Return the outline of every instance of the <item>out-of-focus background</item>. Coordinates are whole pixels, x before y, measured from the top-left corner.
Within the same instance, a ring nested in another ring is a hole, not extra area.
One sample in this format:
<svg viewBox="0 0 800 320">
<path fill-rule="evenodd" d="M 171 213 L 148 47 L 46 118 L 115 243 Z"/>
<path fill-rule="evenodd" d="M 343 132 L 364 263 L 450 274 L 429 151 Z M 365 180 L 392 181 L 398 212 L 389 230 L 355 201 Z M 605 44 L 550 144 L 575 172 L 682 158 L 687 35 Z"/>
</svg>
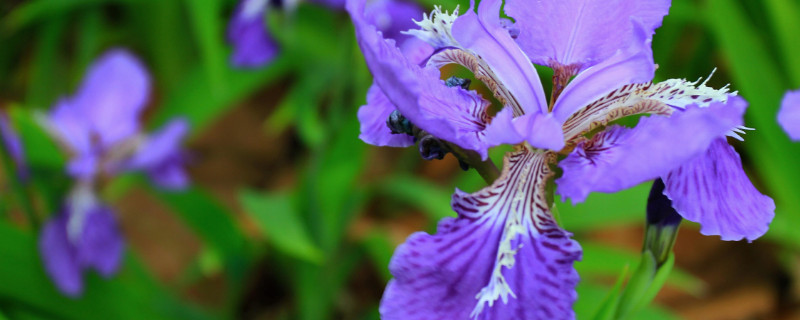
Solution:
<svg viewBox="0 0 800 320">
<path fill-rule="evenodd" d="M 191 188 L 178 192 L 160 190 L 138 174 L 126 174 L 104 183 L 101 195 L 116 211 L 127 245 L 121 272 L 107 280 L 89 271 L 84 295 L 75 299 L 62 296 L 46 275 L 37 248 L 37 230 L 23 214 L 13 179 L 6 170 L 0 185 L 0 319 L 379 319 L 377 308 L 385 283 L 391 278 L 387 266 L 395 247 L 414 231 L 434 231 L 437 219 L 454 214 L 448 206 L 454 187 L 473 192 L 485 186 L 475 171 L 462 172 L 454 158 L 425 162 L 414 149 L 375 148 L 359 141 L 358 107 L 363 104 L 371 78 L 360 55 L 349 18 L 341 7 L 302 2 L 293 10 L 272 10 L 264 23 L 279 45 L 279 54 L 269 65 L 245 71 L 231 67 L 225 33 L 236 1 L 155 0 L 4 1 L 0 3 L 0 106 L 20 133 L 32 172 L 35 203 L 65 190 L 70 183 L 62 168 L 64 155 L 36 122 L 36 114 L 50 109 L 59 97 L 73 94 L 91 62 L 109 48 L 124 47 L 138 56 L 153 75 L 153 92 L 143 119 L 149 128 L 157 128 L 176 115 L 188 118 L 192 129 L 188 141 Z M 746 143 L 736 143 L 748 173 L 760 191 L 774 198 L 778 209 L 768 235 L 754 242 L 725 242 L 700 235 L 696 225 L 684 223 L 675 247 L 676 267 L 655 302 L 634 317 L 644 319 L 800 319 L 800 144 L 792 144 L 774 121 L 784 91 L 800 87 L 800 2 L 793 0 L 675 0 L 652 44 L 658 67 L 656 80 L 705 77 L 718 68 L 708 85 L 720 87 L 728 83 L 750 102 L 745 124 L 756 129 L 745 136 Z M 645 204 L 649 188 L 649 183 L 617 194 L 595 194 L 578 206 L 556 201 L 561 222 L 584 247 L 584 260 L 575 265 L 582 277 L 576 311 L 580 319 L 590 319 L 621 272 L 636 265 L 642 240 Z M 429 12 L 435 6 L 468 8 L 468 1 L 422 0 L 418 3 Z M 546 83 L 552 73 L 542 67 L 539 73 Z M 42 221 L 53 212 L 35 212 Z M 495 150 L 493 156 L 498 162 L 504 150 Z"/>
</svg>

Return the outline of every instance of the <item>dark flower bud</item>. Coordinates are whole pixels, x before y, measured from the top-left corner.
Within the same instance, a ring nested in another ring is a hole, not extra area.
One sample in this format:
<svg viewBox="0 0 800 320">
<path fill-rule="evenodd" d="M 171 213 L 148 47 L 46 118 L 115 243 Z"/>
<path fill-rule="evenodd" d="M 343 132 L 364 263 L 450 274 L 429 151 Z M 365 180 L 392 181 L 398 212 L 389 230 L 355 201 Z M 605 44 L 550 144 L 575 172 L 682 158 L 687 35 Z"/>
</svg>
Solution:
<svg viewBox="0 0 800 320">
<path fill-rule="evenodd" d="M 665 188 L 665 185 L 662 179 L 659 178 L 654 181 L 648 198 L 647 209 L 647 225 L 670 226 L 681 224 L 682 218 L 671 205 L 671 200 L 664 195 L 663 192 Z"/>
<path fill-rule="evenodd" d="M 656 260 L 658 266 L 662 265 L 667 260 L 674 245 L 682 218 L 672 206 L 669 198 L 663 194 L 665 187 L 664 182 L 659 178 L 654 181 L 648 200 L 647 207 L 647 220 L 643 250 L 646 251 L 651 251 Z"/>
<path fill-rule="evenodd" d="M 428 160 L 438 159 L 440 160 L 444 158 L 448 151 L 447 147 L 438 139 L 428 134 L 419 139 L 419 151 L 423 159 Z"/>
<path fill-rule="evenodd" d="M 454 76 L 451 76 L 451 77 L 445 80 L 445 85 L 449 87 L 456 87 L 456 86 L 460 87 L 465 90 L 468 90 L 471 83 L 470 79 L 459 78 Z"/>
<path fill-rule="evenodd" d="M 404 134 L 413 135 L 413 127 L 409 120 L 402 115 L 398 110 L 394 110 L 389 116 L 386 123 L 392 134 Z"/>
</svg>

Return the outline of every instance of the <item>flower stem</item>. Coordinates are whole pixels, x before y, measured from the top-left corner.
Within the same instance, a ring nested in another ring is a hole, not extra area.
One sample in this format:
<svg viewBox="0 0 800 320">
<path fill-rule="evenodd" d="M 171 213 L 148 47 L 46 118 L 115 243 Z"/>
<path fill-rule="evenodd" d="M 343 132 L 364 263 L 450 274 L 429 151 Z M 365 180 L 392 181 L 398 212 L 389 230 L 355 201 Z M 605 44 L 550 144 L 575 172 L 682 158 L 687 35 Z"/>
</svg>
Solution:
<svg viewBox="0 0 800 320">
<path fill-rule="evenodd" d="M 483 160 L 477 152 L 463 149 L 451 143 L 446 143 L 452 154 L 460 160 L 464 162 L 476 170 L 488 185 L 491 185 L 500 176 L 501 172 L 491 159 Z"/>
</svg>

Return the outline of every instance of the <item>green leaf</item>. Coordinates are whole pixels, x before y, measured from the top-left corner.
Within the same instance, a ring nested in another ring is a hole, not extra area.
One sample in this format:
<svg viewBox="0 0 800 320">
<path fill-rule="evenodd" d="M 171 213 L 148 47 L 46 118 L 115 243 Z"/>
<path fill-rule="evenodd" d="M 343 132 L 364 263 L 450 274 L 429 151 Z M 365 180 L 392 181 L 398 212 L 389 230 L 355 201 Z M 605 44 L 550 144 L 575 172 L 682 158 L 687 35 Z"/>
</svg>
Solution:
<svg viewBox="0 0 800 320">
<path fill-rule="evenodd" d="M 450 201 L 452 192 L 445 189 L 421 178 L 410 175 L 399 174 L 394 176 L 383 179 L 377 187 L 377 192 L 392 198 L 392 199 L 399 200 L 423 210 L 432 221 L 438 221 L 443 218 L 455 216 L 455 212 L 450 208 Z"/>
<path fill-rule="evenodd" d="M 189 122 L 194 133 L 200 131 L 224 111 L 236 105 L 236 101 L 245 97 L 261 87 L 270 83 L 285 74 L 289 69 L 288 61 L 284 56 L 280 56 L 267 67 L 254 71 L 245 71 L 226 69 L 226 74 L 222 77 L 227 80 L 227 90 L 218 95 L 205 73 L 205 69 L 201 67 L 196 68 L 185 76 L 176 89 L 168 93 L 164 103 L 154 117 L 154 124 L 159 127 L 176 116 L 185 117 Z"/>
<path fill-rule="evenodd" d="M 61 1 L 38 0 L 23 2 L 3 19 L 2 27 L 7 32 L 14 32 L 38 22 L 45 20 L 52 20 L 55 16 L 64 14 L 70 11 L 88 6 L 92 6 L 107 3 L 132 3 L 136 0 L 83 0 Z"/>
<path fill-rule="evenodd" d="M 617 312 L 620 298 L 620 294 L 624 281 L 627 277 L 629 270 L 628 265 L 626 265 L 617 279 L 613 287 L 609 290 L 594 317 L 595 320 L 608 320 L 615 319 L 614 316 Z M 592 301 L 579 295 L 579 301 Z M 577 305 L 575 309 L 579 309 Z"/>
<path fill-rule="evenodd" d="M 65 77 L 65 71 L 63 68 L 61 51 L 60 49 L 63 44 L 63 38 L 66 27 L 66 20 L 62 18 L 47 21 L 42 27 L 41 32 L 39 32 L 35 52 L 31 66 L 29 82 L 26 98 L 26 105 L 36 108 L 46 108 L 52 103 L 59 94 L 66 92 L 64 84 L 69 82 L 63 80 Z"/>
<path fill-rule="evenodd" d="M 313 242 L 296 209 L 293 205 L 290 196 L 286 194 L 260 194 L 253 191 L 245 190 L 239 193 L 239 199 L 247 214 L 255 221 L 257 225 L 274 246 L 288 255 L 314 263 L 318 263 L 322 261 L 323 256 L 320 250 Z"/>
<path fill-rule="evenodd" d="M 220 2 L 212 0 L 203 1 L 195 0 L 187 0 L 183 2 L 187 6 L 192 25 L 196 43 L 200 50 L 203 63 L 204 71 L 211 89 L 210 94 L 214 95 L 225 96 L 227 89 L 226 77 L 227 61 L 225 54 L 225 46 L 222 35 L 220 33 L 224 27 L 221 18 Z"/>
<path fill-rule="evenodd" d="M 766 8 L 769 15 L 768 21 L 771 22 L 776 36 L 782 60 L 781 65 L 786 67 L 789 77 L 792 81 L 792 88 L 800 86 L 800 59 L 795 58 L 800 51 L 800 44 L 797 40 L 800 36 L 800 7 L 796 1 L 784 0 L 767 0 L 762 2 Z"/>
<path fill-rule="evenodd" d="M 583 256 L 581 261 L 575 264 L 575 268 L 581 276 L 584 281 L 593 282 L 617 275 L 620 271 L 640 258 L 638 253 L 611 247 L 607 245 L 587 240 L 580 240 L 583 251 Z M 692 275 L 681 269 L 675 268 L 668 275 L 667 284 L 674 288 L 679 289 L 691 295 L 699 297 L 706 288 L 702 280 Z"/>
<path fill-rule="evenodd" d="M 36 119 L 35 113 L 17 106 L 13 106 L 9 112 L 10 118 L 15 127 L 18 131 L 24 150 L 26 160 L 30 166 L 35 167 L 55 168 L 61 170 L 66 164 L 66 158 L 62 153 L 61 149 L 50 135 L 39 123 Z"/>
<path fill-rule="evenodd" d="M 614 319 L 625 319 L 633 315 L 645 305 L 650 303 L 662 286 L 672 268 L 674 261 L 674 255 L 670 255 L 670 257 L 664 265 L 657 266 L 655 256 L 649 251 L 643 251 L 640 262 L 637 268 L 632 275 L 624 289 L 620 297 Z"/>
<path fill-rule="evenodd" d="M 339 245 L 346 230 L 364 202 L 364 190 L 357 180 L 364 167 L 366 145 L 358 141 L 359 124 L 356 117 L 350 117 L 347 121 L 333 132 L 329 142 L 323 145 L 312 154 L 312 160 L 301 187 L 302 193 L 298 195 L 304 201 L 297 206 L 302 212 L 307 213 L 306 217 L 311 223 L 311 229 L 323 252 L 327 254 L 333 252 Z"/>
<path fill-rule="evenodd" d="M 559 217 L 565 229 L 575 232 L 596 229 L 608 226 L 629 223 L 641 223 L 645 218 L 645 209 L 650 187 L 648 183 L 644 183 L 632 188 L 611 194 L 600 193 L 596 192 L 589 195 L 585 202 L 575 205 L 557 201 Z"/>
<path fill-rule="evenodd" d="M 388 237 L 388 233 L 380 230 L 372 230 L 361 242 L 378 271 L 383 277 L 386 282 L 393 277 L 392 276 L 388 268 L 392 256 L 395 249 L 394 245 Z"/>
<path fill-rule="evenodd" d="M 226 265 L 228 274 L 233 280 L 234 287 L 238 286 L 244 278 L 247 267 L 251 258 L 246 237 L 235 221 L 231 212 L 205 191 L 196 187 L 189 187 L 188 189 L 180 192 L 167 191 L 151 188 L 151 193 L 169 206 L 210 246 L 219 251 Z"/>
</svg>

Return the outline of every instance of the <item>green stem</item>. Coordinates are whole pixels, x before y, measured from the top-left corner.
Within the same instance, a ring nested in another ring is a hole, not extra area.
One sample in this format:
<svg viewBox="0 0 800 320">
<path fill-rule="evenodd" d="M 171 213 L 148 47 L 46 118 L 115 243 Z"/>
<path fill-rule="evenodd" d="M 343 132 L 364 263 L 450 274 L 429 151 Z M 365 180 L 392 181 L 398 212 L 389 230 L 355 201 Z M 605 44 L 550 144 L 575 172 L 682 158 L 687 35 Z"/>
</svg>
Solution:
<svg viewBox="0 0 800 320">
<path fill-rule="evenodd" d="M 477 152 L 470 150 L 465 150 L 451 143 L 447 143 L 448 147 L 455 156 L 462 161 L 463 161 L 476 170 L 489 186 L 500 177 L 501 172 L 491 159 L 483 160 Z"/>
</svg>

